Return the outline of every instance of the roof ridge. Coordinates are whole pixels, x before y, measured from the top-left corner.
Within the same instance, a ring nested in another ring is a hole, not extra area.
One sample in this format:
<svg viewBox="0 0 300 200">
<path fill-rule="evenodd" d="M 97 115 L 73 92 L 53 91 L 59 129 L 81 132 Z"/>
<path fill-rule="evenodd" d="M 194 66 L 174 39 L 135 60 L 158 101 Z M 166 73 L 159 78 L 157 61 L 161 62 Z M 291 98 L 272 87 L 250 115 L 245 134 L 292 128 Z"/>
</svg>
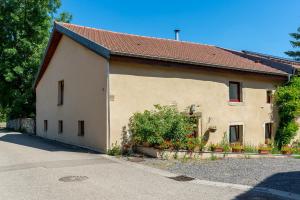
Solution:
<svg viewBox="0 0 300 200">
<path fill-rule="evenodd" d="M 100 28 L 94 28 L 92 27 L 79 25 L 70 23 L 58 22 L 54 21 L 59 24 L 64 24 L 71 25 L 84 28 L 92 29 L 94 30 L 108 32 L 118 34 L 132 36 L 146 38 L 162 40 L 167 41 L 182 43 L 192 44 L 205 46 L 214 47 L 218 47 L 214 45 L 212 45 L 206 44 L 194 42 L 188 41 L 178 41 L 173 39 L 163 38 L 156 37 L 150 36 L 146 36 L 135 34 L 126 33 L 114 31 L 102 29 Z"/>
</svg>

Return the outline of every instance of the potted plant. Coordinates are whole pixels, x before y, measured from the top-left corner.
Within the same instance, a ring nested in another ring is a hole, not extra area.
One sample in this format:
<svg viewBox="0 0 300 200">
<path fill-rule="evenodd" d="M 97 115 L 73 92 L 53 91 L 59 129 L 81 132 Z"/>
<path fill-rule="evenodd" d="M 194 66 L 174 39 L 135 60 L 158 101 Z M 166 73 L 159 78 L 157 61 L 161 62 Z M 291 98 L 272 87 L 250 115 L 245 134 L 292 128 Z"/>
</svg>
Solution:
<svg viewBox="0 0 300 200">
<path fill-rule="evenodd" d="M 210 146 L 210 150 L 214 152 L 223 152 L 224 150 L 224 149 L 221 145 L 217 144 L 213 144 Z"/>
<path fill-rule="evenodd" d="M 292 148 L 289 146 L 285 146 L 281 148 L 281 153 L 285 155 L 291 155 L 292 153 Z"/>
<path fill-rule="evenodd" d="M 244 147 L 239 143 L 235 143 L 237 144 L 232 144 L 231 147 L 233 153 L 242 153 L 244 151 Z"/>
<path fill-rule="evenodd" d="M 258 150 L 259 154 L 269 154 L 272 149 L 272 147 L 266 145 L 263 145 L 259 146 Z"/>
</svg>

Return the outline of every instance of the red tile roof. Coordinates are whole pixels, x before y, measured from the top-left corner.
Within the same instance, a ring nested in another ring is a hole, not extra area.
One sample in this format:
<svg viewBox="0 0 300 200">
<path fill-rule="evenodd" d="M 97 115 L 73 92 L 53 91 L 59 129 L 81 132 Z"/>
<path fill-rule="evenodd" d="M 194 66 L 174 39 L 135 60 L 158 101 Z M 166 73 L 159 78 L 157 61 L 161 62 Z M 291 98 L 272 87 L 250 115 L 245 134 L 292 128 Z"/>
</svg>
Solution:
<svg viewBox="0 0 300 200">
<path fill-rule="evenodd" d="M 133 56 L 157 59 L 157 58 L 177 61 L 190 62 L 196 64 L 208 64 L 246 70 L 275 73 L 286 74 L 282 71 L 259 62 L 248 59 L 226 50 L 215 46 L 204 45 L 195 43 L 164 39 L 155 38 L 121 33 L 114 32 L 74 25 L 75 24 L 58 23 L 61 25 L 76 33 L 105 47 L 111 51 L 111 54 Z"/>
<path fill-rule="evenodd" d="M 268 62 L 258 60 L 257 57 L 245 56 L 244 52 L 239 52 L 225 49 L 214 46 L 206 45 L 195 43 L 165 39 L 155 38 L 115 32 L 92 28 L 71 24 L 54 22 L 55 24 L 52 39 L 49 43 L 47 51 L 34 85 L 36 86 L 44 72 L 60 39 L 62 34 L 68 33 L 73 39 L 78 36 L 80 37 L 79 42 L 83 40 L 90 43 L 86 45 L 95 45 L 107 51 L 106 54 L 111 55 L 117 55 L 167 61 L 197 65 L 202 66 L 209 66 L 229 69 L 234 70 L 255 72 L 265 74 L 282 75 L 286 76 L 288 73 L 284 69 L 292 66 L 285 64 L 268 60 Z"/>
</svg>

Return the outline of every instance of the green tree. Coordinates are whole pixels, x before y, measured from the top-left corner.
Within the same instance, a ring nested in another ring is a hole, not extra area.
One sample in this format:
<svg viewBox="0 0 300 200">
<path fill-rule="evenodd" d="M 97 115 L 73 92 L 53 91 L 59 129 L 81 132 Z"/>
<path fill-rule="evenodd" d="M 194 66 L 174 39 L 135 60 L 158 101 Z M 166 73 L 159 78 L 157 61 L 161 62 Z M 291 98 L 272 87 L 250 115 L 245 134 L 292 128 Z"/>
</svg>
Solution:
<svg viewBox="0 0 300 200">
<path fill-rule="evenodd" d="M 32 88 L 33 81 L 42 57 L 43 53 L 48 41 L 53 21 L 55 18 L 57 9 L 61 6 L 60 0 L 1 0 L 0 3 L 0 85 L 0 106 L 2 111 L 5 110 L 9 118 L 25 117 L 30 117 L 34 116 L 35 110 L 35 97 Z M 59 20 L 70 21 L 72 15 L 65 13 L 58 17 Z"/>
<path fill-rule="evenodd" d="M 300 26 L 295 33 L 291 33 L 290 36 L 294 39 L 290 41 L 291 44 L 293 48 L 294 48 L 298 49 L 300 46 Z M 296 50 L 294 51 L 289 51 L 285 52 L 287 55 L 298 61 L 300 61 L 300 50 Z"/>
<path fill-rule="evenodd" d="M 295 136 L 298 130 L 298 125 L 295 120 L 298 115 L 299 117 L 300 111 L 300 77 L 294 76 L 289 83 L 276 89 L 275 99 L 278 110 L 280 120 L 276 135 L 275 137 L 276 145 L 280 148 L 285 145 L 288 145 Z"/>
</svg>

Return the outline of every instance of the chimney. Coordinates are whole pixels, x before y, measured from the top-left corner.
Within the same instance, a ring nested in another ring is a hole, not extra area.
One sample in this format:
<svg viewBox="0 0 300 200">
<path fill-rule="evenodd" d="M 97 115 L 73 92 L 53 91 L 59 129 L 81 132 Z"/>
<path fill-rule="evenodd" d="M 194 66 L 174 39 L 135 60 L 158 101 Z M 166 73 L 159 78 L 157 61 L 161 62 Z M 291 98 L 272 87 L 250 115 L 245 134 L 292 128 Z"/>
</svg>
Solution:
<svg viewBox="0 0 300 200">
<path fill-rule="evenodd" d="M 175 40 L 179 41 L 180 40 L 179 35 L 180 30 L 178 29 L 176 29 L 174 30 L 175 34 Z"/>
</svg>

